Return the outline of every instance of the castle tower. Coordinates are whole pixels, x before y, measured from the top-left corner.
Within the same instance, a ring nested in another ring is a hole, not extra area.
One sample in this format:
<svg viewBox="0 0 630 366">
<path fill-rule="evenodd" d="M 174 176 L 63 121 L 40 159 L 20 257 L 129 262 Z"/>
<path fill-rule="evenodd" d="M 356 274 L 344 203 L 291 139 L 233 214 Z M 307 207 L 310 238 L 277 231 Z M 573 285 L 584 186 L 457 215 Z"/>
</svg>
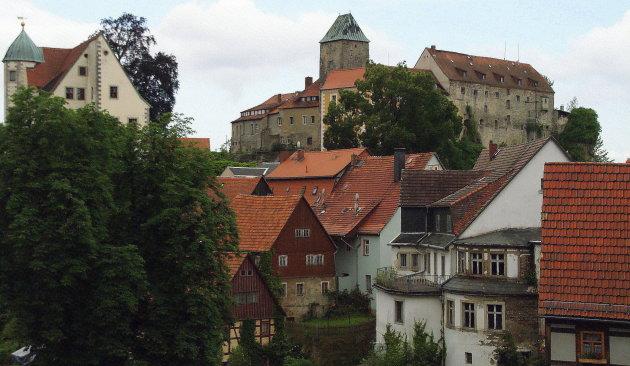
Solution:
<svg viewBox="0 0 630 366">
<path fill-rule="evenodd" d="M 10 46 L 7 51 L 3 59 L 4 69 L 4 95 L 5 117 L 6 119 L 7 110 L 9 105 L 10 97 L 17 91 L 19 87 L 28 85 L 27 74 L 27 70 L 33 68 L 39 63 L 44 63 L 43 52 L 41 48 L 37 47 L 24 30 L 24 23 L 22 23 L 22 30 Z"/>
<path fill-rule="evenodd" d="M 369 59 L 369 41 L 362 31 L 352 15 L 348 14 L 339 15 L 329 30 L 320 42 L 320 81 L 323 83 L 329 71 L 343 69 L 351 69 L 365 67 Z"/>
</svg>

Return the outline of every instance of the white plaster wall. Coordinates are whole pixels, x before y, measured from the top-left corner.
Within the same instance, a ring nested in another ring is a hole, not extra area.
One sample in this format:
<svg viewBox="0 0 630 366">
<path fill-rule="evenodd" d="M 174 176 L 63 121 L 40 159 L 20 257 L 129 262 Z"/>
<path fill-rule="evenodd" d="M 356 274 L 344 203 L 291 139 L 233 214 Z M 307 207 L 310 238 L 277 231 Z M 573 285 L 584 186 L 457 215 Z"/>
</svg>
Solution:
<svg viewBox="0 0 630 366">
<path fill-rule="evenodd" d="M 518 254 L 507 253 L 506 258 L 506 267 L 507 277 L 512 278 L 518 278 L 519 262 Z"/>
<path fill-rule="evenodd" d="M 434 154 L 428 162 L 425 169 L 430 170 L 443 170 L 444 167 L 442 165 L 436 156 Z"/>
<path fill-rule="evenodd" d="M 439 295 L 427 296 L 416 296 L 394 295 L 375 288 L 374 292 L 376 303 L 376 343 L 383 343 L 383 334 L 385 333 L 387 324 L 391 324 L 393 330 L 407 334 L 408 339 L 411 339 L 415 322 L 421 322 L 426 321 L 426 332 L 434 335 L 435 339 L 439 339 L 441 332 L 442 307 Z M 403 301 L 403 324 L 395 323 L 395 301 Z"/>
<path fill-rule="evenodd" d="M 554 141 L 549 140 L 529 162 L 495 198 L 459 237 L 461 239 L 475 236 L 489 232 L 507 228 L 518 228 L 541 227 L 541 212 L 542 202 L 541 179 L 543 178 L 544 166 L 545 162 L 567 162 L 568 158 Z"/>
<path fill-rule="evenodd" d="M 487 341 L 487 332 L 495 332 L 486 330 L 487 326 L 486 321 L 486 304 L 499 304 L 503 305 L 505 315 L 505 304 L 501 301 L 494 299 L 461 295 L 449 293 L 444 293 L 444 304 L 448 299 L 454 302 L 455 308 L 454 327 L 445 327 L 444 334 L 447 351 L 446 360 L 446 365 L 464 365 L 465 355 L 466 352 L 472 353 L 473 366 L 487 366 L 493 364 L 492 356 L 496 347 L 493 345 L 486 345 Z M 463 318 L 463 310 L 462 301 L 475 303 L 475 329 L 470 329 L 462 328 Z"/>
<path fill-rule="evenodd" d="M 551 341 L 551 361 L 561 361 L 576 362 L 576 335 L 573 333 L 563 333 L 551 332 L 550 343 Z"/>
<path fill-rule="evenodd" d="M 439 67 L 430 54 L 430 49 L 425 48 L 419 58 L 414 67 L 415 68 L 427 69 L 431 70 L 441 85 L 447 90 L 449 90 L 450 81 L 444 73 Z"/>
<path fill-rule="evenodd" d="M 56 96 L 66 98 L 66 87 L 74 88 L 74 99 L 66 99 L 67 105 L 67 107 L 74 109 L 80 108 L 90 103 L 95 102 L 96 98 L 97 75 L 96 68 L 96 42 L 91 42 L 70 68 L 53 93 Z M 85 88 L 85 100 L 77 100 L 77 88 Z M 79 67 L 87 67 L 87 76 L 79 76 Z M 88 57 L 83 56 L 87 53 Z"/>
<path fill-rule="evenodd" d="M 610 348 L 610 364 L 626 365 L 630 365 L 630 337 L 625 337 L 609 336 Z"/>
</svg>

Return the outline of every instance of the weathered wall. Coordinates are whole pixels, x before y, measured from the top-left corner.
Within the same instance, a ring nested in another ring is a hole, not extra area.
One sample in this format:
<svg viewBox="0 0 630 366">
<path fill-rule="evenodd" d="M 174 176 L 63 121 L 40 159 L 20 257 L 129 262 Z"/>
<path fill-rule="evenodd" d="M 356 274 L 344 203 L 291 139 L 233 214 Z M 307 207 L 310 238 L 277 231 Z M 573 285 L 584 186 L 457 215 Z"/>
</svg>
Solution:
<svg viewBox="0 0 630 366">
<path fill-rule="evenodd" d="M 295 144 L 300 143 L 300 147 L 305 150 L 320 150 L 320 138 L 321 120 L 319 112 L 319 107 L 310 107 L 308 108 L 291 108 L 281 109 L 279 113 L 270 121 L 270 135 L 278 135 L 278 141 L 286 143 L 289 142 Z M 282 126 L 278 126 L 277 117 L 282 118 Z M 303 117 L 306 117 L 306 124 L 303 123 Z M 311 138 L 311 144 L 308 143 L 309 138 Z M 293 116 L 293 124 L 290 123 Z M 271 145 L 265 147 L 270 149 Z"/>
<path fill-rule="evenodd" d="M 365 67 L 369 59 L 369 43 L 365 42 L 352 41 L 348 40 L 339 40 L 320 44 L 320 80 L 324 81 L 329 71 L 334 70 L 350 69 L 362 67 Z"/>
<path fill-rule="evenodd" d="M 329 305 L 329 299 L 327 295 L 322 292 L 322 282 L 328 282 L 329 291 L 335 291 L 335 278 L 332 276 L 321 276 L 317 277 L 301 277 L 281 278 L 281 282 L 286 285 L 287 291 L 286 296 L 280 299 L 281 305 L 287 316 L 291 320 L 302 320 L 305 316 L 310 315 L 320 317 L 324 315 Z M 298 296 L 296 288 L 298 283 L 303 284 L 303 294 Z"/>
</svg>

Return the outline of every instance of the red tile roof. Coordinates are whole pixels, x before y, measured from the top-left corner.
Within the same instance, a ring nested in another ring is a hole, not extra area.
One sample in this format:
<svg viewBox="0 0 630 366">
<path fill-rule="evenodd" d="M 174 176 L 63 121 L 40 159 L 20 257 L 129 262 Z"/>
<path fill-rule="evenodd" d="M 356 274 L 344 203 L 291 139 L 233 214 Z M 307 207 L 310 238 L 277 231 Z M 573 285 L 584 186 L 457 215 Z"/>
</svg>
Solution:
<svg viewBox="0 0 630 366">
<path fill-rule="evenodd" d="M 440 68 L 450 80 L 454 80 L 496 86 L 497 87 L 529 90 L 552 93 L 554 92 L 544 77 L 540 74 L 529 64 L 516 61 L 503 60 L 494 58 L 468 55 L 460 53 L 429 48 L 425 48 L 425 52 L 429 53 Z M 503 82 L 499 81 L 501 76 L 503 77 Z"/>
<path fill-rule="evenodd" d="M 365 156 L 369 154 L 365 148 L 354 148 L 352 149 L 345 149 L 322 151 L 304 151 L 304 159 L 298 159 L 299 151 L 294 152 L 288 159 L 283 162 L 275 169 L 266 178 L 270 180 L 275 179 L 300 178 L 310 178 L 333 177 L 342 172 L 351 161 L 352 155 Z"/>
<path fill-rule="evenodd" d="M 399 203 L 400 187 L 400 182 L 394 182 L 393 156 L 370 156 L 362 159 L 362 163 L 356 164 L 344 174 L 332 193 L 325 201 L 317 205 L 316 212 L 325 229 L 330 235 L 349 236 L 355 234 L 373 234 L 378 235 L 388 222 L 396 211 Z M 434 153 L 422 153 L 418 154 L 410 154 L 405 157 L 405 169 L 424 169 Z"/>
<path fill-rule="evenodd" d="M 301 108 L 308 108 L 319 107 L 319 96 L 320 84 L 319 79 L 309 85 L 305 90 L 297 94 L 296 97 L 279 106 L 278 109 Z M 307 101 L 300 101 L 300 98 L 307 98 L 310 97 L 317 97 L 317 100 Z"/>
<path fill-rule="evenodd" d="M 216 180 L 220 187 L 221 192 L 223 193 L 231 203 L 238 194 L 248 195 L 252 195 L 255 189 L 262 179 L 262 177 L 217 177 Z"/>
<path fill-rule="evenodd" d="M 245 253 L 236 253 L 232 252 L 225 260 L 226 265 L 228 268 L 230 274 L 230 278 L 233 278 L 235 276 L 243 262 L 246 258 L 247 254 Z"/>
<path fill-rule="evenodd" d="M 33 69 L 27 70 L 28 85 L 37 87 L 49 91 L 53 91 L 69 70 L 91 42 L 96 39 L 99 35 L 95 35 L 86 41 L 71 49 L 51 48 L 42 47 L 44 58 L 44 62 L 36 65 Z"/>
<path fill-rule="evenodd" d="M 297 93 L 289 93 L 285 94 L 277 94 L 271 97 L 262 103 L 254 107 L 247 109 L 241 112 L 247 112 L 258 111 L 263 110 L 267 112 L 259 114 L 251 114 L 248 116 L 241 116 L 231 123 L 238 122 L 248 120 L 258 120 L 271 114 L 277 113 L 278 107 L 284 103 L 291 101 L 296 97 Z"/>
<path fill-rule="evenodd" d="M 296 178 L 290 179 L 281 179 L 269 180 L 267 181 L 272 190 L 274 195 L 279 196 L 295 195 L 296 194 L 303 195 L 310 205 L 313 206 L 319 202 L 326 199 L 330 195 L 335 183 L 335 177 L 325 178 L 303 179 Z"/>
<path fill-rule="evenodd" d="M 329 90 L 347 88 L 356 88 L 355 84 L 357 80 L 363 80 L 366 68 L 355 68 L 357 69 L 334 70 L 330 71 L 323 86 L 322 86 L 321 90 Z M 442 90 L 445 90 L 435 77 L 431 70 L 414 68 L 408 68 L 409 71 L 416 72 L 422 72 L 430 74 L 433 78 L 437 86 Z"/>
<path fill-rule="evenodd" d="M 236 219 L 239 232 L 239 246 L 240 250 L 249 251 L 267 251 L 271 249 L 281 231 L 284 227 L 287 221 L 296 208 L 302 198 L 300 195 L 286 196 L 263 196 L 237 195 L 233 200 L 231 206 L 236 215 Z"/>
<path fill-rule="evenodd" d="M 198 148 L 210 150 L 210 139 L 208 138 L 180 138 L 179 140 L 183 142 L 184 144 L 188 144 L 189 146 L 198 147 Z"/>
<path fill-rule="evenodd" d="M 586 317 L 630 321 L 630 164 L 575 163 L 546 163 L 543 185 L 541 276 L 539 288 L 539 314 L 546 316 Z"/>
</svg>

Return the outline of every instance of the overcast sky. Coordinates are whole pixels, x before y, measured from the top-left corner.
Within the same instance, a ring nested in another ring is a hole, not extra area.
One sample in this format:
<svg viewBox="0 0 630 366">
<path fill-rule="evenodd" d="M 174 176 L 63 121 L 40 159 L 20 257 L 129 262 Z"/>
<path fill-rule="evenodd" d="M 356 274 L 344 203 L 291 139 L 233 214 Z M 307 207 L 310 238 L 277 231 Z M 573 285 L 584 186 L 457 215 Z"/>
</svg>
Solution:
<svg viewBox="0 0 630 366">
<path fill-rule="evenodd" d="M 338 14 L 351 12 L 370 41 L 370 56 L 374 61 L 393 65 L 404 60 L 412 67 L 424 48 L 434 44 L 439 49 L 527 62 L 554 81 L 556 108 L 577 96 L 580 106 L 591 107 L 598 112 L 603 129 L 604 146 L 617 161 L 625 161 L 630 155 L 630 1 L 565 1 L 403 0 L 321 1 L 251 0 L 111 0 L 106 1 L 46 0 L 0 0 L 0 48 L 2 55 L 20 31 L 18 16 L 28 17 L 26 31 L 38 46 L 57 47 L 74 47 L 97 29 L 100 18 L 120 16 L 123 12 L 145 17 L 158 43 L 156 49 L 174 54 L 179 62 L 180 86 L 175 110 L 195 119 L 194 128 L 198 137 L 210 137 L 213 150 L 218 148 L 230 135 L 230 122 L 239 116 L 240 111 L 256 105 L 273 95 L 303 89 L 305 76 L 318 77 L 319 42 Z"/>
</svg>

